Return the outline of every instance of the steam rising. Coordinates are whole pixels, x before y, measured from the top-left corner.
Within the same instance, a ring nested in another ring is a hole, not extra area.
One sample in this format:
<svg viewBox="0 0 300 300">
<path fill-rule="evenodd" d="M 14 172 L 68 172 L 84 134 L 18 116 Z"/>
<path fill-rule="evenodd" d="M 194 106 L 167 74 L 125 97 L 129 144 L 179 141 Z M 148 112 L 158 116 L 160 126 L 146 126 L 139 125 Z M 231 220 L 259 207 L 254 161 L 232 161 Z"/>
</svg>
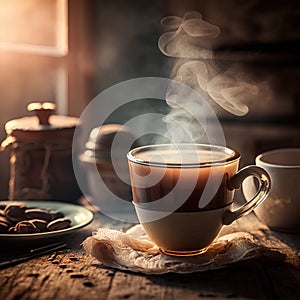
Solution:
<svg viewBox="0 0 300 300">
<path fill-rule="evenodd" d="M 161 52 L 167 56 L 186 60 L 177 68 L 174 80 L 181 82 L 189 86 L 198 92 L 206 99 L 210 99 L 227 111 L 235 115 L 240 116 L 247 114 L 249 109 L 245 103 L 254 95 L 258 94 L 258 88 L 254 85 L 241 79 L 243 78 L 241 71 L 231 66 L 224 71 L 220 71 L 214 64 L 212 46 L 212 40 L 217 38 L 221 32 L 219 27 L 204 20 L 199 12 L 194 11 L 186 12 L 183 18 L 175 16 L 169 16 L 162 19 L 161 23 L 170 31 L 163 34 L 158 41 L 158 45 Z M 172 86 L 170 86 L 167 99 L 170 99 L 176 95 L 176 91 L 172 91 Z"/>
<path fill-rule="evenodd" d="M 203 20 L 201 13 L 194 11 L 185 13 L 183 18 L 172 16 L 166 17 L 161 20 L 161 23 L 171 30 L 173 30 L 162 35 L 159 40 L 158 44 L 161 51 L 163 53 L 167 56 L 180 58 L 199 59 L 203 59 L 212 58 L 212 51 L 204 47 L 207 42 L 207 39 L 217 37 L 220 33 L 220 28 Z"/>
</svg>

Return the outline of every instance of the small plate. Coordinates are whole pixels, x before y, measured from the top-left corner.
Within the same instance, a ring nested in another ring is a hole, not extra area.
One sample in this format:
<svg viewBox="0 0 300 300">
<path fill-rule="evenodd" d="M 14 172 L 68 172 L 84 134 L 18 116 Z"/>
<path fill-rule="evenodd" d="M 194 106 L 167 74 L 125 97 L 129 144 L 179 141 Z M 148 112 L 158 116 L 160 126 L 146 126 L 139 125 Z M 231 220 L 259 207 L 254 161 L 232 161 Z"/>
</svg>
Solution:
<svg viewBox="0 0 300 300">
<path fill-rule="evenodd" d="M 22 203 L 29 208 L 33 207 L 36 208 L 46 209 L 58 211 L 63 213 L 65 217 L 71 219 L 71 226 L 65 229 L 53 231 L 39 233 L 23 234 L 0 234 L 0 240 L 12 240 L 10 241 L 19 240 L 17 241 L 26 240 L 37 240 L 41 239 L 58 237 L 70 233 L 79 229 L 89 224 L 93 219 L 93 213 L 81 206 L 67 203 L 63 202 L 45 201 L 0 201 L 0 206 L 6 206 L 7 204 L 18 203 Z"/>
</svg>

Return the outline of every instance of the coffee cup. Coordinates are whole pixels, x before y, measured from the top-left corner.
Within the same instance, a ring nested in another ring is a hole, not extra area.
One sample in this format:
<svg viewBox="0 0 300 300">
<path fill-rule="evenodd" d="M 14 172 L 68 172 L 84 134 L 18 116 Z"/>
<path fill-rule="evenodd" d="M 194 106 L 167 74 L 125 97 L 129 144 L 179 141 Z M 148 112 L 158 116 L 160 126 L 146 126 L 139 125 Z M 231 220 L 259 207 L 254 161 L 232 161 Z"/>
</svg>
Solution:
<svg viewBox="0 0 300 300">
<path fill-rule="evenodd" d="M 264 168 L 270 175 L 272 183 L 272 187 L 266 201 L 260 206 L 255 209 L 255 213 L 260 220 L 272 229 L 281 231 L 294 232 L 300 232 L 300 148 L 287 148 L 268 151 L 257 156 L 255 160 L 257 166 Z M 256 189 L 255 183 L 251 178 L 243 183 L 243 192 L 247 200 L 251 198 Z"/>
<path fill-rule="evenodd" d="M 237 219 L 249 213 L 264 201 L 270 189 L 270 179 L 268 174 L 263 168 L 256 166 L 248 166 L 238 171 L 240 155 L 237 151 L 222 146 L 198 144 L 187 144 L 171 145 L 161 144 L 139 147 L 132 150 L 127 155 L 129 166 L 134 206 L 139 220 L 149 237 L 160 249 L 164 254 L 183 256 L 196 255 L 204 251 L 218 235 L 223 225 L 228 225 Z M 248 202 L 234 210 L 233 203 L 234 191 L 239 188 L 244 180 L 250 176 L 254 176 L 260 183 L 257 193 Z"/>
</svg>

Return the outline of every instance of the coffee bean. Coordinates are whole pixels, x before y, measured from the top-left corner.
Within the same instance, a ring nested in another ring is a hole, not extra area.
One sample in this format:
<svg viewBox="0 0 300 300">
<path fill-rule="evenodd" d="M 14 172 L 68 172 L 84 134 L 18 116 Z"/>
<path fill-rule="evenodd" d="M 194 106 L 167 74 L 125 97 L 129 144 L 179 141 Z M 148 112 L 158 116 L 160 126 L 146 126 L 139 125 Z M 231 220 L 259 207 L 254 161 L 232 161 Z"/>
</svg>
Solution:
<svg viewBox="0 0 300 300">
<path fill-rule="evenodd" d="M 52 220 L 58 219 L 60 218 L 64 218 L 64 214 L 62 212 L 56 211 L 49 211 L 49 212 L 52 216 Z"/>
<path fill-rule="evenodd" d="M 48 222 L 52 221 L 53 218 L 51 212 L 50 214 L 47 210 L 37 209 L 26 209 L 25 214 L 28 220 L 29 219 L 39 219 L 44 220 Z"/>
<path fill-rule="evenodd" d="M 39 219 L 33 219 L 29 221 L 34 224 L 40 232 L 42 232 L 46 231 L 47 227 L 47 223 L 48 225 L 47 221 Z"/>
<path fill-rule="evenodd" d="M 26 221 L 21 221 L 16 224 L 14 228 L 14 232 L 17 233 L 22 234 L 35 233 L 39 232 L 39 230 L 32 222 L 25 220 Z"/>
<path fill-rule="evenodd" d="M 0 222 L 3 223 L 7 224 L 10 228 L 12 226 L 16 223 L 14 222 L 13 222 L 4 216 L 0 216 Z"/>
<path fill-rule="evenodd" d="M 10 220 L 14 222 L 18 222 L 22 220 L 26 219 L 25 213 L 26 207 L 24 204 L 19 203 L 15 203 L 13 204 L 7 204 L 4 210 L 5 216 Z"/>
<path fill-rule="evenodd" d="M 62 218 L 51 221 L 47 226 L 47 229 L 50 231 L 59 230 L 64 229 L 69 227 L 71 223 L 71 220 L 67 218 Z"/>
</svg>

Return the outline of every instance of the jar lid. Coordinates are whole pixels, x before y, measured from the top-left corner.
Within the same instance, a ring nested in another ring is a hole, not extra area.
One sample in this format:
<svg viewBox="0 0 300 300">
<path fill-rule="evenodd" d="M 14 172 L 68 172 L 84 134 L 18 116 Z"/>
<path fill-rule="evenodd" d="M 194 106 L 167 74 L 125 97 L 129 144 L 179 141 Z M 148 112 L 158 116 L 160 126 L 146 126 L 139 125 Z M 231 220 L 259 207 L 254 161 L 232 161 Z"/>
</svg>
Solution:
<svg viewBox="0 0 300 300">
<path fill-rule="evenodd" d="M 113 143 L 117 143 L 115 145 L 114 152 L 115 158 L 126 159 L 126 153 L 137 143 L 134 143 L 136 139 L 133 134 L 128 127 L 120 124 L 107 124 L 95 128 L 90 131 L 89 139 L 86 144 L 86 148 L 85 152 L 81 156 L 81 160 L 87 161 L 91 161 L 95 159 L 111 160 L 111 158 Z"/>
<path fill-rule="evenodd" d="M 25 141 L 29 142 L 36 141 L 49 141 L 49 142 L 61 139 L 72 139 L 75 128 L 79 124 L 79 119 L 74 117 L 56 115 L 52 115 L 56 107 L 55 103 L 47 102 L 42 103 L 31 103 L 27 106 L 27 110 L 35 113 L 35 116 L 24 117 L 8 121 L 5 125 L 5 129 L 7 134 L 7 139 L 1 143 L 3 148 L 15 141 Z"/>
</svg>

